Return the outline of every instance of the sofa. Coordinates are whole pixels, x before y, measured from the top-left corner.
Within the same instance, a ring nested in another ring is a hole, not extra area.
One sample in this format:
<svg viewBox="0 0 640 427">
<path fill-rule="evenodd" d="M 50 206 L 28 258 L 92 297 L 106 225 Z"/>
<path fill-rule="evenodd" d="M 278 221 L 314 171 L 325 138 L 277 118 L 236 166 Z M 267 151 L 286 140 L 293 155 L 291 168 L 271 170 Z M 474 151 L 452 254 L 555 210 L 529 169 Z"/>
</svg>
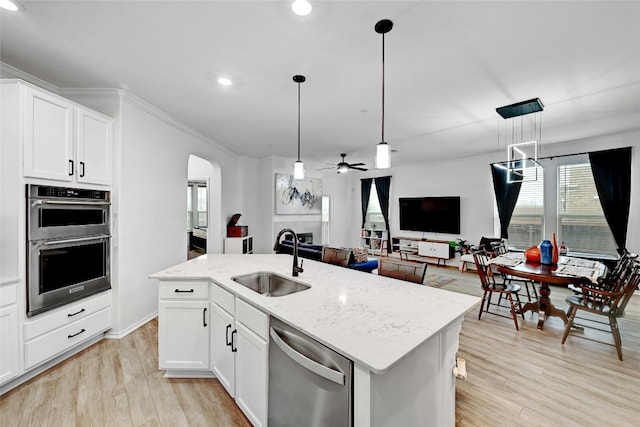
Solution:
<svg viewBox="0 0 640 427">
<path fill-rule="evenodd" d="M 304 243 L 298 243 L 298 256 L 304 258 L 321 261 L 322 257 L 322 253 L 323 245 L 319 245 Z M 276 253 L 293 254 L 293 240 L 282 240 L 279 244 Z"/>
<path fill-rule="evenodd" d="M 331 248 L 327 246 L 303 243 L 298 243 L 298 253 L 299 257 L 326 262 L 352 269 L 369 273 L 378 268 L 378 260 L 374 257 L 367 257 L 366 261 L 357 262 L 351 249 L 337 248 Z M 293 240 L 282 240 L 279 244 L 276 253 L 293 254 Z M 323 260 L 323 251 L 325 255 Z"/>
<path fill-rule="evenodd" d="M 492 243 L 497 242 L 501 242 L 502 240 L 501 238 L 487 237 L 482 237 L 479 244 L 471 249 L 472 251 L 477 250 L 483 250 L 489 252 L 493 251 Z M 475 265 L 475 262 L 472 253 L 462 254 L 460 258 L 459 270 L 462 272 L 466 271 L 468 262 L 472 265 Z"/>
</svg>

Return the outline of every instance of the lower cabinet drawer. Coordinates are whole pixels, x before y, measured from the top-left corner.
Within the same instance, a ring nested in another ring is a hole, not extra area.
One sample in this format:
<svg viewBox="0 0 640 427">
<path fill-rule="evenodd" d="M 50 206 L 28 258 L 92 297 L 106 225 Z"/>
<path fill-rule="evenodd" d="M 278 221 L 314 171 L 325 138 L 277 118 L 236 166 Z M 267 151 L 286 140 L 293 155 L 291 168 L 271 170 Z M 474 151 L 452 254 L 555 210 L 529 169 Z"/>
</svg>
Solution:
<svg viewBox="0 0 640 427">
<path fill-rule="evenodd" d="M 24 340 L 28 341 L 39 336 L 62 326 L 71 324 L 111 305 L 111 290 L 86 298 L 32 318 L 24 323 Z"/>
<path fill-rule="evenodd" d="M 159 299 L 209 299 L 209 282 L 189 281 L 161 281 L 159 289 Z"/>
<path fill-rule="evenodd" d="M 269 319 L 267 315 L 261 311 L 242 300 L 238 298 L 236 300 L 236 320 L 242 323 L 250 330 L 262 338 L 267 341 L 269 340 L 268 335 Z"/>
<path fill-rule="evenodd" d="M 35 339 L 26 342 L 24 348 L 25 368 L 28 369 L 55 356 L 90 338 L 110 328 L 111 326 L 111 308 L 106 308 L 84 318 L 54 330 Z"/>
</svg>

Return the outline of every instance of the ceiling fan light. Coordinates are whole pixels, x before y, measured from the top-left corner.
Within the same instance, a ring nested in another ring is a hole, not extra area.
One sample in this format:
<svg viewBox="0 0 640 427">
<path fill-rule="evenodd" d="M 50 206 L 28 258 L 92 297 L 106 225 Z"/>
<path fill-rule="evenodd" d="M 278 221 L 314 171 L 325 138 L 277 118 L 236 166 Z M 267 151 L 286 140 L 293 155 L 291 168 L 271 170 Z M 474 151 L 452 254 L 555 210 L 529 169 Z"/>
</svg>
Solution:
<svg viewBox="0 0 640 427">
<path fill-rule="evenodd" d="M 387 169 L 391 167 L 390 152 L 389 145 L 385 142 L 380 142 L 377 146 L 376 152 L 375 165 L 376 169 Z"/>
<path fill-rule="evenodd" d="M 340 165 L 337 170 L 339 174 L 340 173 L 347 173 L 349 171 L 349 167 L 346 165 Z"/>
<path fill-rule="evenodd" d="M 296 0 L 292 3 L 291 8 L 294 13 L 300 16 L 305 16 L 311 13 L 312 9 L 312 5 L 306 0 Z"/>
<path fill-rule="evenodd" d="M 304 171 L 304 165 L 302 161 L 298 160 L 294 163 L 294 179 L 299 180 L 304 179 L 305 176 Z"/>
</svg>

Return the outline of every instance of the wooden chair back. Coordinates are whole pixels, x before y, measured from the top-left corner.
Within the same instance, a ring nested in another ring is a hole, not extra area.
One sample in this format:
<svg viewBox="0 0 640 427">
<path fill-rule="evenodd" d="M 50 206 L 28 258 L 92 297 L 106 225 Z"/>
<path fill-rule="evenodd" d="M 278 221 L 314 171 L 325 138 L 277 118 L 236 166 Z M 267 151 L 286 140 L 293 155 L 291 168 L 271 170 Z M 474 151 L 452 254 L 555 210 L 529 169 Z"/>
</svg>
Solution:
<svg viewBox="0 0 640 427">
<path fill-rule="evenodd" d="M 597 285 L 585 285 L 581 287 L 582 291 L 582 301 L 583 307 L 589 311 L 609 316 L 621 317 L 628 302 L 640 283 L 640 264 L 632 264 L 621 273 L 619 278 L 609 291 Z"/>
<path fill-rule="evenodd" d="M 495 280 L 495 276 L 492 271 L 489 265 L 488 266 L 488 261 L 492 258 L 493 254 L 484 250 L 477 250 L 472 253 L 476 267 L 481 283 L 483 289 L 495 289 L 496 284 Z"/>
<path fill-rule="evenodd" d="M 427 267 L 426 263 L 407 261 L 402 261 L 391 259 L 387 257 L 379 259 L 378 274 L 384 276 L 421 284 L 423 283 Z"/>
<path fill-rule="evenodd" d="M 322 262 L 338 265 L 345 267 L 347 267 L 351 258 L 351 250 L 349 249 L 333 248 L 324 246 L 322 250 Z"/>
</svg>

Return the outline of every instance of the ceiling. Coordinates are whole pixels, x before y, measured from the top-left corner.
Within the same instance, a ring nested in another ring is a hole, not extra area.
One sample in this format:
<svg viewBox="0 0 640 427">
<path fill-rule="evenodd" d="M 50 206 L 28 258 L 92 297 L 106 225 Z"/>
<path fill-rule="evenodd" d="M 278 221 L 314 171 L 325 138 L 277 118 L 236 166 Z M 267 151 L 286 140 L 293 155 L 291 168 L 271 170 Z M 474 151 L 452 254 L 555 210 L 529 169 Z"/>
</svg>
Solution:
<svg viewBox="0 0 640 427">
<path fill-rule="evenodd" d="M 500 149 L 499 127 L 504 123 L 494 108 L 537 97 L 546 105 L 542 118 L 542 144 L 547 144 L 640 131 L 640 2 L 414 1 L 310 1 L 315 9 L 306 18 L 292 14 L 289 1 L 86 1 L 22 1 L 22 12 L 0 12 L 0 61 L 61 88 L 119 88 L 128 90 L 235 153 L 258 158 L 274 155 L 295 158 L 297 139 L 297 84 L 292 81 L 293 74 L 303 74 L 308 79 L 301 86 L 301 136 L 303 161 L 338 162 L 340 153 L 347 153 L 347 162 L 364 162 L 372 168 L 375 148 L 381 137 L 382 36 L 373 31 L 376 21 L 387 18 L 394 22 L 394 29 L 385 36 L 385 138 L 393 150 L 393 166 L 476 155 Z M 215 79 L 222 74 L 233 78 L 231 87 L 218 86 Z"/>
</svg>

